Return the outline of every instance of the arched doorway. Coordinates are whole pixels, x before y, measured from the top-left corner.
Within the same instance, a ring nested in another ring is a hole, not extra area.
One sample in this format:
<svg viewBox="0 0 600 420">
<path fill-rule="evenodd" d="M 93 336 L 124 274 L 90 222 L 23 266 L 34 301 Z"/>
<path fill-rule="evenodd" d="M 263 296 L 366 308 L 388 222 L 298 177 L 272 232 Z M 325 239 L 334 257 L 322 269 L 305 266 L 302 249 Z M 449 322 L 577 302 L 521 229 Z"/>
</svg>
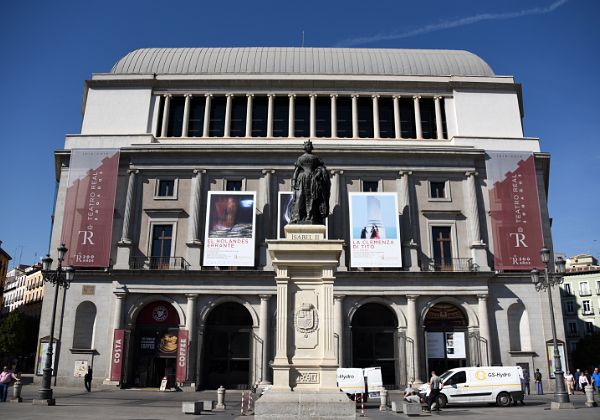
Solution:
<svg viewBox="0 0 600 420">
<path fill-rule="evenodd" d="M 434 370 L 439 374 L 451 368 L 466 366 L 467 358 L 467 318 L 461 309 L 454 305 L 449 303 L 437 303 L 428 310 L 424 321 L 426 336 L 428 371 Z"/>
<path fill-rule="evenodd" d="M 131 364 L 133 367 L 131 381 L 134 386 L 141 387 L 160 387 L 162 377 L 168 377 L 168 387 L 175 386 L 176 359 L 180 319 L 174 307 L 168 301 L 156 301 L 146 305 L 137 316 L 134 337 L 133 359 Z"/>
<path fill-rule="evenodd" d="M 394 386 L 396 382 L 395 347 L 394 342 L 397 326 L 395 314 L 386 306 L 376 303 L 367 303 L 359 308 L 353 316 L 351 325 L 352 333 L 352 367 L 358 368 L 373 367 L 381 367 L 384 385 Z"/>
<path fill-rule="evenodd" d="M 226 388 L 233 389 L 243 389 L 247 387 L 250 381 L 250 370 L 252 326 L 252 318 L 247 309 L 241 304 L 233 302 L 228 302 L 218 305 L 209 315 L 206 324 L 203 364 L 203 386 L 208 389 L 216 389 L 222 385 Z"/>
</svg>

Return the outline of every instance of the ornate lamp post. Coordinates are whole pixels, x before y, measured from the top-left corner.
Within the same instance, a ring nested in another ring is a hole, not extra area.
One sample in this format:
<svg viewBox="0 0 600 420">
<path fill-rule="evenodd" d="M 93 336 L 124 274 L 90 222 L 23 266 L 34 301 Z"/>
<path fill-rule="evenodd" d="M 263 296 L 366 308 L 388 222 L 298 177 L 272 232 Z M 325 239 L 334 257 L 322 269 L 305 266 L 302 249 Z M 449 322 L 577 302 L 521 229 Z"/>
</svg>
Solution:
<svg viewBox="0 0 600 420">
<path fill-rule="evenodd" d="M 38 399 L 33 402 L 39 404 L 55 405 L 55 400 L 53 397 L 53 391 L 51 387 L 51 382 L 53 367 L 53 352 L 54 334 L 58 295 L 58 291 L 61 286 L 66 289 L 69 287 L 70 283 L 73 279 L 75 270 L 71 267 L 62 267 L 65 255 L 68 250 L 63 243 L 57 249 L 57 253 L 58 265 L 55 271 L 51 269 L 53 259 L 48 255 L 42 259 L 42 274 L 45 281 L 52 283 L 55 287 L 50 328 L 50 337 L 48 349 L 46 355 L 45 366 L 43 370 L 42 387 L 38 392 Z"/>
<path fill-rule="evenodd" d="M 543 273 L 543 277 L 540 277 L 540 271 L 534 268 L 531 272 L 531 280 L 535 285 L 537 292 L 547 289 L 548 300 L 551 319 L 552 333 L 554 352 L 553 350 L 555 384 L 554 399 L 551 405 L 551 409 L 574 408 L 570 400 L 565 386 L 564 373 L 562 369 L 559 351 L 556 331 L 555 318 L 551 290 L 554 285 L 560 285 L 563 281 L 563 274 L 565 270 L 565 260 L 559 256 L 556 260 L 556 266 L 557 272 L 550 271 L 549 265 L 550 261 L 550 250 L 545 247 L 540 250 L 541 259 L 545 267 Z"/>
</svg>

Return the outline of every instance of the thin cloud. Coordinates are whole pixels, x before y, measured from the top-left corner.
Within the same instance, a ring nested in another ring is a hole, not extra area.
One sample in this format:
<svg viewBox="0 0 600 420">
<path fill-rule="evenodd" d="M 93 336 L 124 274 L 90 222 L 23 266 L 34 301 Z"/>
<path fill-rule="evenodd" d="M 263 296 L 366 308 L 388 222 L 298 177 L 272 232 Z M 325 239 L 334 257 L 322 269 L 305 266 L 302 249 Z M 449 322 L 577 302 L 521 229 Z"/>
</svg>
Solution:
<svg viewBox="0 0 600 420">
<path fill-rule="evenodd" d="M 439 23 L 431 24 L 411 30 L 403 32 L 380 33 L 371 36 L 350 38 L 337 43 L 336 46 L 341 47 L 346 47 L 373 43 L 383 41 L 395 40 L 412 37 L 433 32 L 474 24 L 482 21 L 493 20 L 503 20 L 516 18 L 533 15 L 540 15 L 547 14 L 566 4 L 570 0 L 558 0 L 546 7 L 538 7 L 514 12 L 498 13 L 487 13 L 470 16 L 450 21 L 443 21 Z"/>
</svg>

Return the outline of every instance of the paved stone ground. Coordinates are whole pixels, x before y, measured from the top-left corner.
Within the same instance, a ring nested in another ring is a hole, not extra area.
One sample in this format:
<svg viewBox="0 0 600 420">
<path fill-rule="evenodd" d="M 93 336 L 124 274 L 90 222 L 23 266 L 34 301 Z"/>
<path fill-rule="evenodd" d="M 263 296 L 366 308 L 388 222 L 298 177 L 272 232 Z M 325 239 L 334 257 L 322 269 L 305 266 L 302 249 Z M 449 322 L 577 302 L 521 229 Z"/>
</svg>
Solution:
<svg viewBox="0 0 600 420">
<path fill-rule="evenodd" d="M 201 415 L 186 415 L 181 412 L 181 402 L 208 399 L 216 400 L 216 391 L 206 391 L 197 393 L 185 392 L 162 392 L 142 390 L 121 390 L 116 388 L 102 387 L 97 388 L 88 393 L 82 389 L 68 388 L 55 388 L 54 393 L 58 404 L 53 407 L 31 405 L 31 400 L 36 397 L 38 385 L 25 385 L 22 394 L 24 403 L 0 403 L 0 417 L 26 420 L 30 419 L 61 420 L 72 419 L 76 420 L 105 419 L 132 420 L 192 420 L 197 418 L 228 419 L 240 418 L 241 395 L 240 391 L 228 391 L 226 395 L 227 410 L 223 413 L 205 412 Z M 428 414 L 421 417 L 457 419 L 466 420 L 470 419 L 501 420 L 511 419 L 545 420 L 575 418 L 600 419 L 600 408 L 586 408 L 584 395 L 579 394 L 572 398 L 577 410 L 550 411 L 551 395 L 527 397 L 525 406 L 516 406 L 504 408 L 486 405 L 448 407 L 438 414 Z M 378 404 L 368 403 L 365 409 L 365 418 L 371 419 L 380 418 L 408 418 L 402 414 L 378 411 Z M 398 400 L 401 395 L 392 393 L 391 398 Z M 9 390 L 9 399 L 12 395 L 12 386 Z M 358 419 L 361 411 L 357 411 Z"/>
</svg>

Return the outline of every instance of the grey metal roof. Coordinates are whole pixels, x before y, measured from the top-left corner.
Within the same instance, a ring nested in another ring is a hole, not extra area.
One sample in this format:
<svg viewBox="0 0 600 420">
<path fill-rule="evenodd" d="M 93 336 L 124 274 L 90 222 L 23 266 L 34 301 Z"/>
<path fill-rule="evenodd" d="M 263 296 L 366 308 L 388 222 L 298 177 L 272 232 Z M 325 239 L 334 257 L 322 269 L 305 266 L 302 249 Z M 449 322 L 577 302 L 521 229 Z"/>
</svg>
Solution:
<svg viewBox="0 0 600 420">
<path fill-rule="evenodd" d="M 279 48 L 254 47 L 250 48 L 151 48 L 134 50 L 122 58 L 112 67 L 111 74 L 243 74 L 292 74 L 315 75 L 409 75 L 442 76 L 456 75 L 461 76 L 494 76 L 494 72 L 486 62 L 476 55 L 462 50 L 375 49 L 335 48 Z"/>
</svg>

